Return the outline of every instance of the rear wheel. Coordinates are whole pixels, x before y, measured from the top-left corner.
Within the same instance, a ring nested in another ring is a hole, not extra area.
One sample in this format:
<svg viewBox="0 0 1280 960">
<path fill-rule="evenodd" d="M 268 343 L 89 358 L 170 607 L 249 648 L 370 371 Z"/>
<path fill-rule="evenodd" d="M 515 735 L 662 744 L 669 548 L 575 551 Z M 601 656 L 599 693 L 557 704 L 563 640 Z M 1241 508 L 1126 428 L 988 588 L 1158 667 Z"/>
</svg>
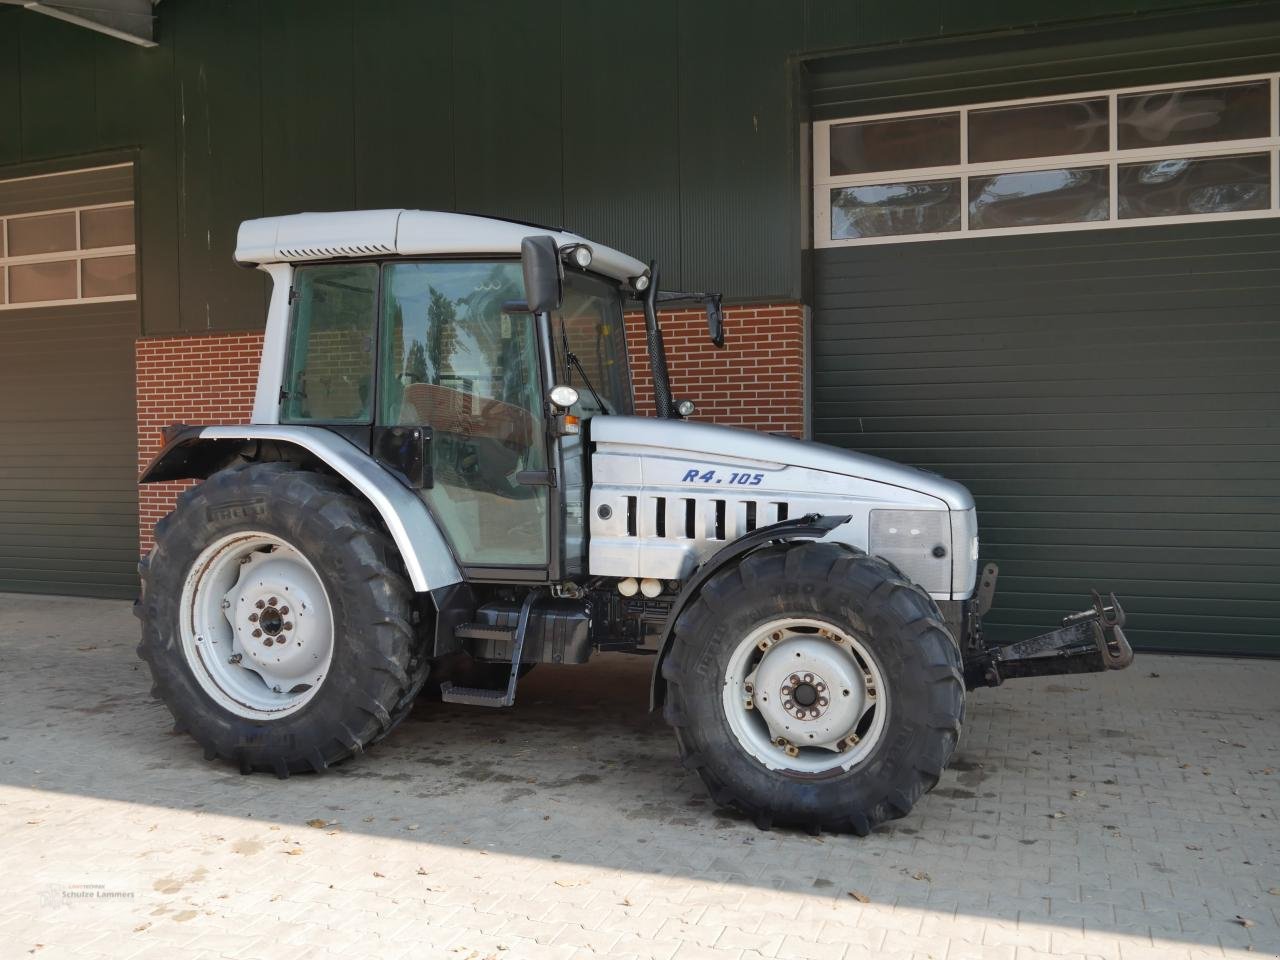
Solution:
<svg viewBox="0 0 1280 960">
<path fill-rule="evenodd" d="M 686 764 L 697 770 L 716 801 L 739 808 L 763 827 L 773 824 L 866 833 L 881 822 L 906 815 L 918 799 L 935 785 L 955 747 L 963 717 L 964 692 L 959 651 L 928 596 L 907 581 L 890 565 L 840 544 L 812 542 L 763 548 L 710 578 L 676 622 L 674 645 L 662 671 L 668 682 L 666 710 Z"/>
<path fill-rule="evenodd" d="M 246 772 L 267 769 L 281 776 L 303 770 L 321 770 L 381 739 L 405 716 L 426 678 L 428 666 L 412 626 L 412 594 L 395 548 L 367 506 L 331 478 L 278 463 L 252 463 L 219 472 L 181 497 L 177 509 L 156 526 L 156 546 L 142 565 L 143 594 L 138 609 L 144 625 L 139 653 L 150 665 L 156 694 L 165 701 L 178 725 L 203 745 L 206 757 L 232 760 Z"/>
</svg>

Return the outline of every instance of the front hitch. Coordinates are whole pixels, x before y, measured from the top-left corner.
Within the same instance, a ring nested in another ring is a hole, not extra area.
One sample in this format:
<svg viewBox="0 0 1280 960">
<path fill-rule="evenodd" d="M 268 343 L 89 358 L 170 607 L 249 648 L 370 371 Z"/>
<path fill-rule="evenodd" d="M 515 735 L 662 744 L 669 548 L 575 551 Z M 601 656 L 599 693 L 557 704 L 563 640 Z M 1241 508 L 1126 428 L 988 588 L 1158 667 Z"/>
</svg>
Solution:
<svg viewBox="0 0 1280 960">
<path fill-rule="evenodd" d="M 965 679 L 967 688 L 999 685 L 1006 679 L 1124 669 L 1133 662 L 1134 653 L 1123 631 L 1125 612 L 1112 592 L 1106 600 L 1096 591 L 1092 591 L 1093 603 L 1092 608 L 1064 617 L 1060 629 L 1029 639 L 1001 645 L 980 646 L 977 653 L 965 661 Z M 988 593 L 993 591 L 994 579 Z"/>
</svg>

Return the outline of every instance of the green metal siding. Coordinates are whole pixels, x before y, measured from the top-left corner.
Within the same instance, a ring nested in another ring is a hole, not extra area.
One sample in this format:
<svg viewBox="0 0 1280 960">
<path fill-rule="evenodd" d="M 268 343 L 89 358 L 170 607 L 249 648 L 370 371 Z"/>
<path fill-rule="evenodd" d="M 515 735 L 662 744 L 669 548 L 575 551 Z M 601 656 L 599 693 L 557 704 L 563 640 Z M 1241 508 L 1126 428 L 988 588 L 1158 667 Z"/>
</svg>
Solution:
<svg viewBox="0 0 1280 960">
<path fill-rule="evenodd" d="M 0 460 L 0 590 L 127 598 L 136 595 L 137 532 L 136 451 L 134 420 L 133 342 L 137 332 L 136 304 L 129 302 L 67 308 L 0 311 L 0 447 L 5 451 Z"/>
<path fill-rule="evenodd" d="M 143 326 L 148 334 L 258 328 L 263 323 L 264 279 L 230 264 L 236 223 L 245 218 L 303 209 L 404 205 L 499 213 L 571 226 L 644 257 L 656 256 L 670 283 L 719 290 L 736 299 L 791 299 L 802 293 L 804 235 L 801 142 L 804 105 L 796 98 L 796 63 L 814 51 L 884 47 L 907 70 L 921 50 L 902 42 L 1086 20 L 1095 40 L 1103 24 L 1187 6 L 1178 0 L 1092 0 L 1084 5 L 1037 0 L 977 4 L 949 0 L 849 3 L 844 0 L 659 0 L 640 11 L 621 5 L 513 0 L 385 0 L 374 5 L 345 0 L 174 0 L 157 6 L 159 48 L 141 49 L 18 9 L 0 9 L 0 165 L 124 149 L 139 151 Z M 1231 21 L 1255 5 L 1218 4 L 1216 17 Z M 1004 41 L 1003 56 L 1022 45 Z"/>
<path fill-rule="evenodd" d="M 1131 639 L 1147 647 L 1232 653 L 1280 653 L 1280 326 L 1280 220 L 1222 223 L 822 250 L 818 257 L 813 377 L 815 438 L 925 467 L 967 484 L 977 499 L 983 558 L 1001 564 L 1000 587 L 990 621 L 995 636 L 1010 639 L 1054 626 L 1057 617 L 1083 605 L 1092 586 L 1116 591 L 1131 614 Z"/>
</svg>

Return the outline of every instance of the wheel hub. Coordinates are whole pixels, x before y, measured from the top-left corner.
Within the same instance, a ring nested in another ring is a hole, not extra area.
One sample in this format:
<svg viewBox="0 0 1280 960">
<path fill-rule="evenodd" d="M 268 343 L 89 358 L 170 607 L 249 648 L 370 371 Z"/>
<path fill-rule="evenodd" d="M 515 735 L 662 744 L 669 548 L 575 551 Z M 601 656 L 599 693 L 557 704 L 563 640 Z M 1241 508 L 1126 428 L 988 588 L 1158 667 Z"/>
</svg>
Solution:
<svg viewBox="0 0 1280 960">
<path fill-rule="evenodd" d="M 819 718 L 826 711 L 830 701 L 826 695 L 828 687 L 821 677 L 810 672 L 802 674 L 793 673 L 779 691 L 784 708 L 802 720 Z"/>
<path fill-rule="evenodd" d="M 244 664 L 256 670 L 270 688 L 284 692 L 295 689 L 312 670 L 317 621 L 312 613 L 316 605 L 311 577 L 305 574 L 294 559 L 273 553 L 252 553 L 241 566 L 239 579 L 228 595 L 237 614 L 227 617 L 235 631 L 238 645 L 248 659 Z"/>
<path fill-rule="evenodd" d="M 326 677 L 333 655 L 332 616 L 325 590 L 314 568 L 298 550 L 271 534 L 234 534 L 209 547 L 192 568 L 183 595 L 183 644 L 199 682 L 212 696 L 242 716 L 263 719 L 292 713 L 307 702 Z"/>
<path fill-rule="evenodd" d="M 725 706 L 730 724 L 743 747 L 769 765 L 811 772 L 851 766 L 872 750 L 883 727 L 883 710 L 877 710 L 882 695 L 879 668 L 864 646 L 854 636 L 817 620 L 785 619 L 761 626 L 742 640 L 726 671 Z"/>
</svg>

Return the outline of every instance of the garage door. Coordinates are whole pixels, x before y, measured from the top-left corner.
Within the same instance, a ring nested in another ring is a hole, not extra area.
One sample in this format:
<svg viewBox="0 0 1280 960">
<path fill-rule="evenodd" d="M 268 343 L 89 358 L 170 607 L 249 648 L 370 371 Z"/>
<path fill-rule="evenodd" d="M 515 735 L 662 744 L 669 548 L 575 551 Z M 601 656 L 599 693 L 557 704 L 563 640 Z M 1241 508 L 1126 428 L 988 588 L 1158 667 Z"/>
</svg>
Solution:
<svg viewBox="0 0 1280 960">
<path fill-rule="evenodd" d="M 992 633 L 1007 639 L 1054 626 L 1061 613 L 1080 607 L 1092 586 L 1115 590 L 1132 614 L 1132 638 L 1151 648 L 1280 654 L 1280 223 L 1272 221 L 1011 238 L 828 250 L 818 253 L 813 354 L 814 438 L 929 468 L 967 484 L 979 503 L 982 556 L 1002 566 Z"/>
<path fill-rule="evenodd" d="M 7 244 L 0 249 L 0 505 L 0 590 L 129 598 L 136 593 L 137 513 L 134 414 L 133 342 L 138 333 L 134 261 L 132 169 L 127 165 L 85 172 L 0 181 L 0 225 Z"/>
<path fill-rule="evenodd" d="M 1091 587 L 1115 590 L 1131 613 L 1132 639 L 1148 649 L 1280 655 L 1280 123 L 1279 30 L 1259 22 L 1242 39 L 1216 34 L 1211 23 L 1162 37 L 1156 30 L 1102 47 L 1081 36 L 1044 50 L 1001 51 L 994 42 L 970 60 L 958 49 L 911 66 L 900 51 L 895 61 L 850 63 L 815 80 L 812 424 L 815 438 L 928 468 L 966 483 L 979 502 L 982 555 L 1002 567 L 990 632 L 1003 640 L 1052 628 L 1063 613 L 1084 606 Z"/>
</svg>

